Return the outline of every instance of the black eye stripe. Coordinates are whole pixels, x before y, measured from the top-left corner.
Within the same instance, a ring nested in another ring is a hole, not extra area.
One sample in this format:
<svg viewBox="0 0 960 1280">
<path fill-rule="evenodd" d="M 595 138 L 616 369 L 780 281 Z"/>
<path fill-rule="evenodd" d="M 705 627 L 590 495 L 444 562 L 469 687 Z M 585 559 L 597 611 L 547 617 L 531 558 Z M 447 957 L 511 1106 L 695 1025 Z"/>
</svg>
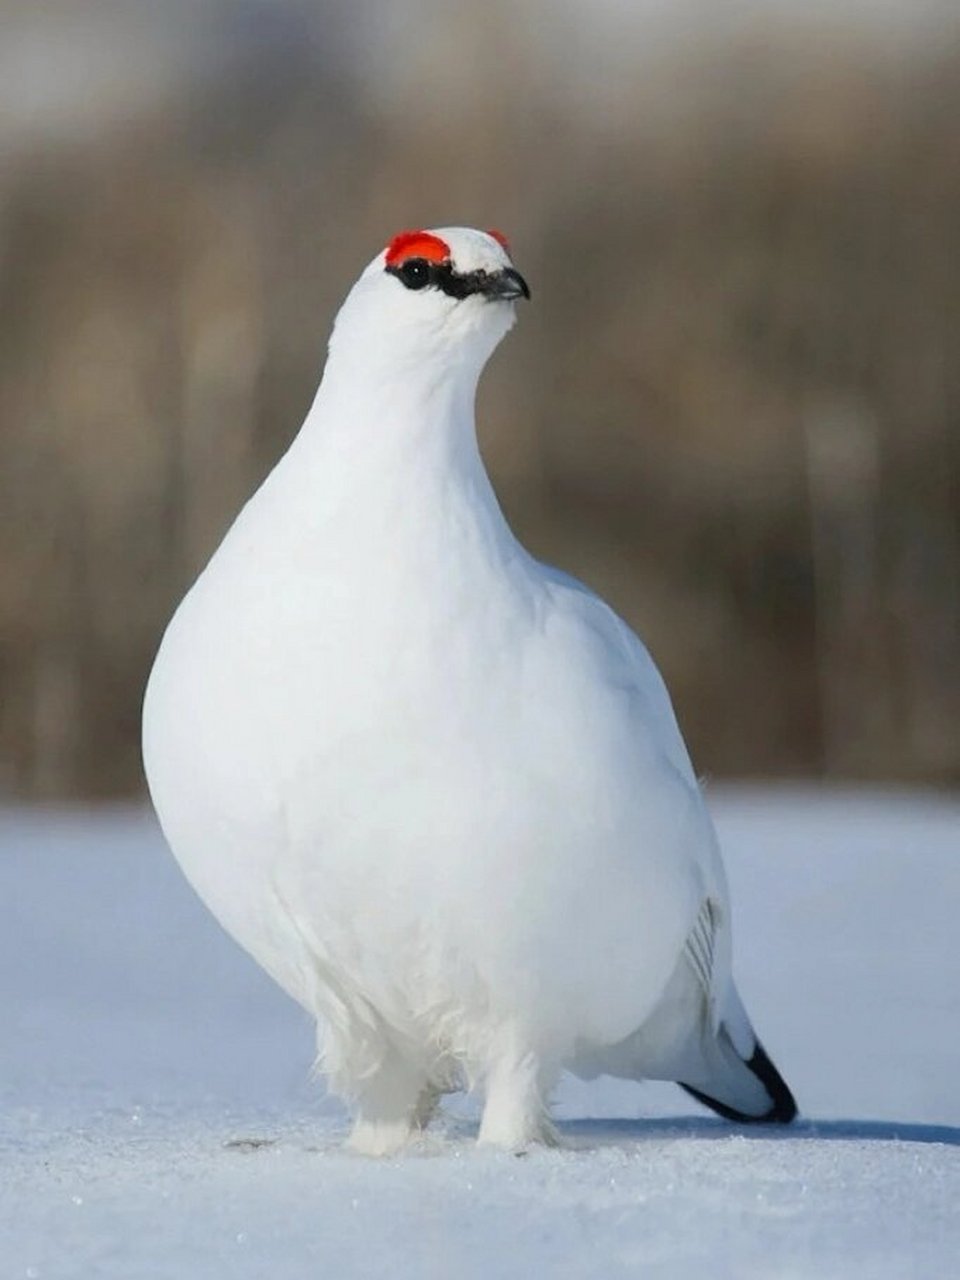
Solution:
<svg viewBox="0 0 960 1280">
<path fill-rule="evenodd" d="M 386 267 L 386 272 L 398 278 L 405 287 L 416 290 L 426 287 L 433 287 L 458 300 L 482 292 L 489 277 L 484 271 L 456 274 L 450 261 L 440 263 L 430 262 L 425 259 L 409 259 L 404 263 Z"/>
</svg>

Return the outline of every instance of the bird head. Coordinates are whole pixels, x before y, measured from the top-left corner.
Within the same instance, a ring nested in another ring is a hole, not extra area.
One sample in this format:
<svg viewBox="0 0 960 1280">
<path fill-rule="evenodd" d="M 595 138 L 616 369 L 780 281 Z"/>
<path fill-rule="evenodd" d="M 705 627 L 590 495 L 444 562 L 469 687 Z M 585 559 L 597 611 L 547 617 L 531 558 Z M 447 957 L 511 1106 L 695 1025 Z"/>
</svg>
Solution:
<svg viewBox="0 0 960 1280">
<path fill-rule="evenodd" d="M 513 266 L 505 239 L 499 232 L 460 228 L 405 231 L 398 235 L 368 265 L 346 299 L 337 318 L 331 340 L 331 354 L 348 351 L 365 364 L 386 360 L 405 368 L 418 365 L 439 368 L 452 365 L 478 373 L 515 321 L 515 301 L 531 296 L 525 280 Z"/>
</svg>

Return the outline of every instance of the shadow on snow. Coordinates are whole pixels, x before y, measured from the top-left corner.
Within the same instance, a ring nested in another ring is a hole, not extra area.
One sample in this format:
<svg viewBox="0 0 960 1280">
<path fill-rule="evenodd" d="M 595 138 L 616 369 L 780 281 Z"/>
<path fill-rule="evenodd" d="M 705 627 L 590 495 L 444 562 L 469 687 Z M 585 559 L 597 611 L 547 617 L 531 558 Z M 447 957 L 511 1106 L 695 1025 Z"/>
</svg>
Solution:
<svg viewBox="0 0 960 1280">
<path fill-rule="evenodd" d="M 829 1120 L 800 1119 L 788 1127 L 777 1125 L 739 1125 L 709 1117 L 678 1116 L 669 1118 L 631 1119 L 588 1118 L 564 1120 L 558 1126 L 563 1137 L 573 1145 L 610 1144 L 676 1137 L 716 1140 L 735 1136 L 758 1140 L 849 1141 L 903 1142 L 960 1146 L 960 1127 L 908 1122 L 843 1119 Z"/>
</svg>

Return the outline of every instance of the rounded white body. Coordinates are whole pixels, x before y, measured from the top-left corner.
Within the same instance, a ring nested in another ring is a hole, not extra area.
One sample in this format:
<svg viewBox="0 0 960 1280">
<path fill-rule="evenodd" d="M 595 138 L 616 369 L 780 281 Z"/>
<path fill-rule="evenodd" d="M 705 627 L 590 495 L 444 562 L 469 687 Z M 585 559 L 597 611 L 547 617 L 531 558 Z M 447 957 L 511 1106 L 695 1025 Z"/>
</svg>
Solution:
<svg viewBox="0 0 960 1280">
<path fill-rule="evenodd" d="M 612 611 L 583 587 L 528 557 L 503 521 L 476 450 L 471 402 L 479 369 L 511 322 L 512 308 L 457 310 L 459 360 L 448 377 L 422 371 L 401 351 L 392 365 L 354 340 L 373 263 L 341 314 L 324 383 L 298 440 L 239 517 L 169 625 L 151 676 L 144 709 L 144 757 L 151 794 L 168 840 L 187 877 L 222 924 L 324 1028 L 324 1059 L 335 1089 L 360 1099 L 382 1075 L 403 1098 L 422 1089 L 527 1072 L 541 1089 L 562 1064 L 593 1063 L 651 1023 L 653 1038 L 632 1048 L 631 1074 L 669 1074 L 699 1015 L 672 1012 L 653 1020 L 705 903 L 710 903 L 710 958 L 696 1006 L 715 1028 L 730 999 L 727 893 L 710 823 L 662 682 L 642 645 Z"/>
</svg>

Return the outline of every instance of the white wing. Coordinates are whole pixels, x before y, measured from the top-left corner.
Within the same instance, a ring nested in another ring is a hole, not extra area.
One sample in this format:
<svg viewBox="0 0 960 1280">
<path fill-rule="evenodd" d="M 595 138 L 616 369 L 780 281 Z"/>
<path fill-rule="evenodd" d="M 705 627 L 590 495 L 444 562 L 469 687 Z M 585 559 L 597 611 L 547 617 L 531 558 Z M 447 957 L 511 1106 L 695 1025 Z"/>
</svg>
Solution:
<svg viewBox="0 0 960 1280">
<path fill-rule="evenodd" d="M 583 628 L 601 647 L 604 681 L 621 686 L 633 705 L 638 731 L 654 741 L 666 764 L 681 778 L 703 813 L 703 838 L 689 852 L 703 885 L 703 898 L 684 949 L 705 995 L 711 1024 L 717 1027 L 729 1002 L 731 987 L 731 953 L 730 916 L 727 883 L 713 827 L 663 679 L 644 644 L 614 610 L 578 580 L 550 566 L 540 566 L 550 586 L 555 607 Z"/>
</svg>

